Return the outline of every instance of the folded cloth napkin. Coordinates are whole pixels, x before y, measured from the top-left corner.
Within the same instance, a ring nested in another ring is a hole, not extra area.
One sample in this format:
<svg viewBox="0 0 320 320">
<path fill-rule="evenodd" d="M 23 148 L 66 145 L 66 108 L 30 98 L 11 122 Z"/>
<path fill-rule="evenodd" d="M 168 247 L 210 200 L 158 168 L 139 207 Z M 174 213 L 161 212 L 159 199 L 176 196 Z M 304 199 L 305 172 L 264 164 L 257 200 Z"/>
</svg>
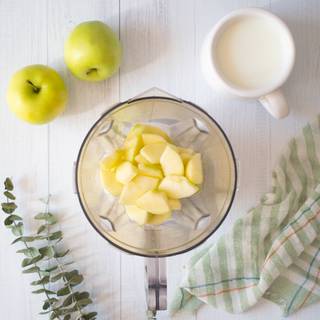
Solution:
<svg viewBox="0 0 320 320">
<path fill-rule="evenodd" d="M 187 266 L 187 274 L 175 295 L 170 308 L 172 314 L 180 310 L 194 311 L 204 303 L 235 313 L 242 312 L 254 305 L 263 297 L 280 305 L 284 315 L 288 315 L 304 306 L 319 300 L 320 296 L 320 144 L 320 115 L 315 123 L 307 125 L 303 130 L 301 135 L 291 140 L 286 151 L 272 175 L 272 191 L 264 195 L 258 205 L 241 218 L 236 221 L 229 233 L 224 235 L 214 244 L 195 254 Z"/>
</svg>

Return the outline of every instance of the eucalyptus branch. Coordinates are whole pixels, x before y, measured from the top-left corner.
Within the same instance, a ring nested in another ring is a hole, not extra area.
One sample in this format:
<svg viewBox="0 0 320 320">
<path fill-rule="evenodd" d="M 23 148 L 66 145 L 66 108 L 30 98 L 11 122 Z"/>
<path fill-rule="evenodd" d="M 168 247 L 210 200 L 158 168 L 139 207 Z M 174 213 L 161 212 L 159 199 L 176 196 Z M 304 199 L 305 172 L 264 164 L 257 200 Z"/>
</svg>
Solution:
<svg viewBox="0 0 320 320">
<path fill-rule="evenodd" d="M 57 224 L 57 220 L 55 216 L 49 212 L 49 204 L 47 201 L 45 212 L 37 214 L 34 218 L 45 223 L 40 225 L 35 235 L 28 236 L 24 235 L 24 229 L 23 220 L 19 215 L 15 213 L 17 206 L 14 201 L 16 198 L 12 192 L 14 188 L 11 180 L 8 177 L 4 182 L 6 202 L 1 204 L 2 210 L 8 215 L 3 223 L 8 227 L 17 238 L 11 243 L 14 244 L 20 242 L 25 246 L 16 252 L 26 255 L 21 264 L 24 269 L 22 273 L 36 273 L 39 279 L 30 283 L 34 286 L 40 286 L 40 288 L 31 292 L 38 294 L 44 293 L 46 297 L 43 306 L 43 311 L 39 314 L 47 314 L 50 320 L 56 319 L 61 320 L 68 320 L 72 319 L 79 320 L 92 320 L 96 319 L 97 312 L 85 312 L 84 308 L 92 303 L 89 292 L 84 292 L 75 291 L 74 288 L 83 282 L 83 276 L 75 269 L 69 272 L 66 267 L 73 262 L 63 262 L 63 258 L 67 256 L 70 250 L 61 251 L 58 246 L 63 237 L 62 231 L 51 231 L 51 227 Z M 57 288 L 55 291 L 47 289 L 50 283 L 55 284 Z M 38 243 L 39 242 L 38 246 L 30 246 L 29 243 Z M 45 240 L 46 246 L 40 246 L 40 241 L 42 245 Z M 44 262 L 47 262 L 47 267 L 43 268 Z"/>
</svg>

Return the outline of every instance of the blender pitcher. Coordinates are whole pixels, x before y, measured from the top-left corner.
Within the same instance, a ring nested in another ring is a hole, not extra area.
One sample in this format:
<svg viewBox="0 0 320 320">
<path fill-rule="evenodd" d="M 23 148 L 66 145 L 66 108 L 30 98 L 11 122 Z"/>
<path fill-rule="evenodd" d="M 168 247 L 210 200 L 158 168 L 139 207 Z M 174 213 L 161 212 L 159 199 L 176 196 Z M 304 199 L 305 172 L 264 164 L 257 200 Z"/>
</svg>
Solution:
<svg viewBox="0 0 320 320">
<path fill-rule="evenodd" d="M 75 179 L 77 194 L 82 208 L 88 220 L 98 233 L 113 245 L 128 253 L 146 257 L 146 279 L 147 301 L 149 314 L 155 316 L 157 310 L 166 310 L 166 265 L 164 257 L 179 254 L 190 250 L 205 241 L 221 224 L 229 211 L 235 195 L 237 179 L 237 172 L 235 159 L 232 148 L 225 134 L 216 121 L 201 108 L 190 102 L 177 98 L 158 89 L 154 88 L 136 97 L 117 104 L 104 113 L 96 122 L 88 132 L 81 146 L 76 163 Z M 100 162 L 106 155 L 110 154 L 116 149 L 121 147 L 130 128 L 137 123 L 145 123 L 159 127 L 165 131 L 177 145 L 191 148 L 202 155 L 204 177 L 204 181 L 199 192 L 187 199 L 182 199 L 182 207 L 180 211 L 174 211 L 172 219 L 160 225 L 148 225 L 140 226 L 128 218 L 123 207 L 115 197 L 105 191 L 100 180 Z"/>
</svg>

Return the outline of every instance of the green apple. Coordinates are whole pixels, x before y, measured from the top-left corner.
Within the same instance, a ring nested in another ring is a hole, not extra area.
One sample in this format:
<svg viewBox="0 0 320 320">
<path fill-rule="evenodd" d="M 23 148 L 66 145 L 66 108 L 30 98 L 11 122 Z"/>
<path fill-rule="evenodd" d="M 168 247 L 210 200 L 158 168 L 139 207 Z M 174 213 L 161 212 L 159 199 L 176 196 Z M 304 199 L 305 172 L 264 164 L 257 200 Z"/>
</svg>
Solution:
<svg viewBox="0 0 320 320">
<path fill-rule="evenodd" d="M 16 72 L 10 80 L 7 92 L 7 101 L 11 111 L 19 118 L 27 122 L 34 124 L 43 124 L 52 120 L 60 114 L 64 110 L 67 99 L 67 90 L 63 80 L 57 72 L 51 68 L 43 65 L 30 65 Z"/>
<path fill-rule="evenodd" d="M 88 21 L 80 24 L 71 32 L 65 44 L 64 51 L 64 58 L 67 66 L 74 76 L 80 79 L 90 81 L 100 81 L 109 77 L 117 71 L 120 65 L 122 52 L 120 43 L 116 35 L 110 27 L 99 21 Z"/>
</svg>

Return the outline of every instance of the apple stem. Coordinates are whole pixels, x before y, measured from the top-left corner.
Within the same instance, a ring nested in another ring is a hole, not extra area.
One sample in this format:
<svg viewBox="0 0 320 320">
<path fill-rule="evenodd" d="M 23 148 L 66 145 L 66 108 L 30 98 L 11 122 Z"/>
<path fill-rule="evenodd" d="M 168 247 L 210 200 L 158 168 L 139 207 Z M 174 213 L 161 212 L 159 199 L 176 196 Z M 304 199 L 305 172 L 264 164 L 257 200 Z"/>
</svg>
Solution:
<svg viewBox="0 0 320 320">
<path fill-rule="evenodd" d="M 28 83 L 32 86 L 34 93 L 39 93 L 41 89 L 42 88 L 38 87 L 35 85 L 29 80 L 27 80 L 27 84 Z"/>
<path fill-rule="evenodd" d="M 93 72 L 97 72 L 97 68 L 91 68 L 85 73 L 88 75 Z"/>
</svg>

